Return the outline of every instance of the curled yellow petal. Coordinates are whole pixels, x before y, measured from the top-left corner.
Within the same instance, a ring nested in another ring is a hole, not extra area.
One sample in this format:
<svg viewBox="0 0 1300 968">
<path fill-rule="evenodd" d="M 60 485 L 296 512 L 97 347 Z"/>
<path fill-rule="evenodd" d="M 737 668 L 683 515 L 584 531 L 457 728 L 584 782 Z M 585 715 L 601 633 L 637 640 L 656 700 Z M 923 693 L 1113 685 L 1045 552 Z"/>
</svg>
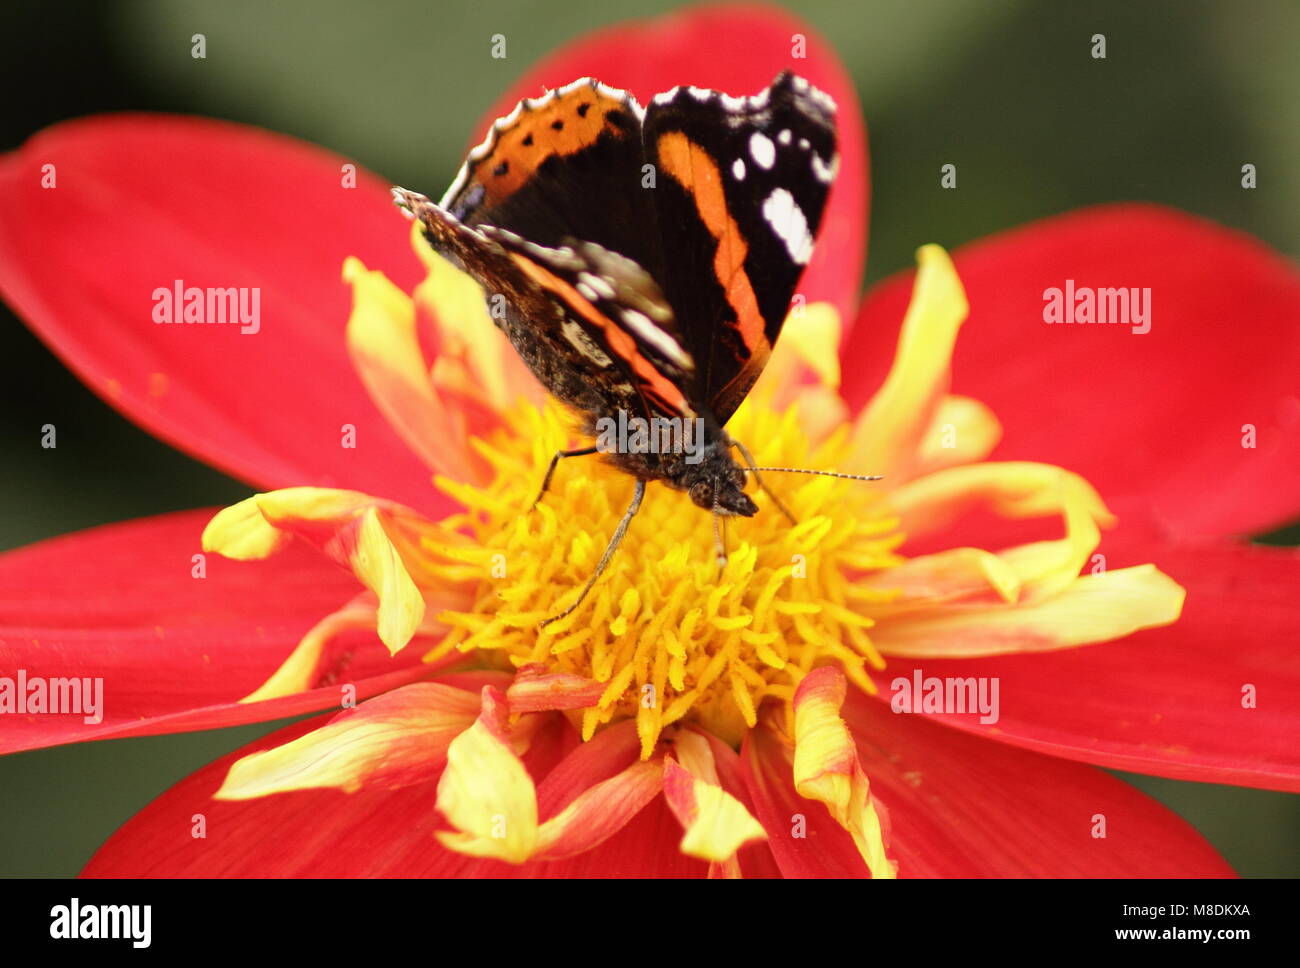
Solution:
<svg viewBox="0 0 1300 968">
<path fill-rule="evenodd" d="M 1056 595 L 1023 604 L 998 607 L 952 607 L 883 622 L 873 630 L 872 640 L 882 653 L 895 656 L 948 658 L 1045 651 L 1114 640 L 1142 629 L 1169 625 L 1178 619 L 1185 599 L 1185 590 L 1152 564 L 1078 577 Z"/>
<path fill-rule="evenodd" d="M 732 865 L 737 851 L 746 843 L 767 838 L 765 830 L 744 805 L 721 787 L 707 739 L 691 731 L 681 731 L 675 741 L 676 758 L 666 757 L 664 763 L 664 790 L 666 801 L 685 831 L 680 847 L 682 853 L 720 865 Z"/>
<path fill-rule="evenodd" d="M 835 667 L 825 666 L 814 670 L 805 677 L 794 695 L 794 780 L 796 791 L 802 796 L 824 803 L 836 821 L 848 831 L 873 877 L 893 878 L 897 868 L 887 857 L 879 816 L 872 801 L 867 777 L 860 765 L 852 735 L 839 714 L 846 696 L 847 685 L 843 673 Z"/>
<path fill-rule="evenodd" d="M 264 559 L 280 549 L 291 539 L 291 535 L 283 532 L 267 521 L 257 502 L 266 495 L 256 495 L 218 512 L 205 527 L 201 540 L 203 551 L 218 554 L 231 559 L 243 561 Z"/>
<path fill-rule="evenodd" d="M 377 598 L 377 629 L 380 639 L 394 654 L 407 644 L 420 626 L 427 609 L 416 576 L 436 589 L 440 579 L 423 567 L 426 556 L 420 552 L 421 542 L 443 538 L 447 534 L 419 514 L 393 502 L 380 500 L 357 491 L 299 486 L 260 494 L 218 514 L 205 532 L 214 550 L 229 549 L 232 554 L 255 555 L 274 545 L 270 534 L 300 536 L 352 571 Z M 309 642 L 286 675 L 289 681 L 299 682 L 316 646 Z"/>
<path fill-rule="evenodd" d="M 357 577 L 379 598 L 377 634 L 392 654 L 400 651 L 411 639 L 424 618 L 425 604 L 419 590 L 407 571 L 401 558 L 380 521 L 378 511 L 372 508 L 366 512 L 360 528 L 356 545 L 349 558 Z"/>
<path fill-rule="evenodd" d="M 1022 461 L 1018 462 L 984 462 L 945 469 L 908 482 L 891 493 L 890 500 L 901 519 L 901 528 L 911 539 L 941 532 L 966 513 L 978 507 L 985 507 L 1006 518 L 1033 518 L 1063 513 L 1068 499 L 1076 498 L 1094 521 L 1103 527 L 1110 527 L 1116 521 L 1094 488 L 1082 476 L 1053 465 Z"/>
<path fill-rule="evenodd" d="M 1052 595 L 1071 584 L 1100 542 L 1100 531 L 1093 515 L 1089 495 L 1065 479 L 1061 499 L 1066 535 L 1060 540 L 1035 542 L 1004 550 L 998 555 L 1017 575 L 1027 596 L 1040 598 Z"/>
<path fill-rule="evenodd" d="M 994 553 L 975 548 L 958 548 L 910 559 L 897 567 L 883 570 L 860 578 L 850 594 L 866 602 L 877 623 L 900 615 L 951 603 L 978 600 L 1009 603 L 1019 599 L 1022 583 L 1016 569 Z"/>
<path fill-rule="evenodd" d="M 492 687 L 483 688 L 481 712 L 476 722 L 453 740 L 447 751 L 447 765 L 437 788 L 437 807 L 456 830 L 438 832 L 437 837 L 445 847 L 469 855 L 522 864 L 536 852 L 539 832 L 535 784 L 511 745 L 505 697 Z"/>
<path fill-rule="evenodd" d="M 370 783 L 389 789 L 427 780 L 441 767 L 452 739 L 474 722 L 480 699 L 474 693 L 437 683 L 416 683 L 392 691 L 337 715 L 327 724 L 283 745 L 246 756 L 235 763 L 214 798 L 220 800 L 244 800 L 289 791 L 316 788 L 334 788 L 351 793 Z"/>
<path fill-rule="evenodd" d="M 352 360 L 374 403 L 408 446 L 429 468 L 464 480 L 476 473 L 466 445 L 466 429 L 463 414 L 449 407 L 436 395 L 416 333 L 414 302 L 379 271 L 369 271 L 358 259 L 348 258 L 342 275 L 353 288 L 353 307 L 347 326 L 347 344 Z"/>
<path fill-rule="evenodd" d="M 950 361 L 959 328 L 968 314 L 968 302 L 949 255 L 938 245 L 927 245 L 918 250 L 918 270 L 910 304 L 903 321 L 895 358 L 885 382 L 854 423 L 847 471 L 885 475 L 893 483 L 910 478 L 922 456 L 925 436 L 948 389 Z"/>
<path fill-rule="evenodd" d="M 919 476 L 949 467 L 983 460 L 994 450 L 1002 435 L 1002 427 L 996 416 L 988 406 L 973 398 L 950 394 L 943 397 L 932 422 L 922 439 L 914 474 Z"/>
</svg>

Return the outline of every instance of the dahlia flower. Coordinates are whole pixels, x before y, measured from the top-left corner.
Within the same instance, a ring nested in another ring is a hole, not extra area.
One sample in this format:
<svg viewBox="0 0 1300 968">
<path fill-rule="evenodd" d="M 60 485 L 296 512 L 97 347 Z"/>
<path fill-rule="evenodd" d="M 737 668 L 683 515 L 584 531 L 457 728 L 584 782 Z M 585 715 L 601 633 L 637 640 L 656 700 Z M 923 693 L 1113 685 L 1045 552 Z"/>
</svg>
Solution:
<svg viewBox="0 0 1300 968">
<path fill-rule="evenodd" d="M 1224 875 L 1232 871 L 1186 822 L 1098 767 L 1297 791 L 1297 554 L 1241 541 L 1300 509 L 1293 370 L 1300 351 L 1300 276 L 1260 243 L 1197 218 L 1148 204 L 1101 206 L 1042 221 L 956 251 L 921 245 L 916 267 L 858 298 L 866 233 L 867 150 L 857 100 L 831 49 L 785 13 L 707 7 L 582 38 L 527 73 L 500 103 L 589 74 L 646 99 L 678 82 L 749 94 L 789 65 L 838 100 L 842 161 L 816 251 L 770 367 L 727 428 L 762 464 L 885 475 L 878 485 L 796 474 L 768 480 L 799 521 L 794 526 L 758 493 L 759 514 L 732 527 L 730 561 L 718 575 L 710 519 L 681 494 L 653 487 L 613 563 L 578 609 L 539 629 L 577 595 L 626 504 L 632 481 L 596 460 L 562 462 L 546 498 L 529 510 L 551 454 L 574 440 L 570 421 L 540 390 L 491 321 L 475 284 L 431 252 L 388 203 L 388 184 L 312 146 L 228 123 L 163 116 L 106 116 L 58 124 L 0 162 L 0 293 L 101 396 L 158 436 L 248 481 L 257 491 L 238 504 L 97 528 L 1 556 L 0 674 L 103 677 L 103 720 L 44 715 L 0 717 L 0 752 L 318 714 L 229 754 L 166 792 L 118 831 L 87 865 L 86 875 L 681 875 L 685 876 Z M 1042 293 L 1068 279 L 1151 287 L 1157 306 L 1150 331 L 1044 325 Z M 263 318 L 257 332 L 153 324 L 147 295 L 170 284 L 260 287 Z M 929 678 L 997 683 L 999 710 L 985 717 L 899 695 Z M 791 34 L 807 36 L 807 57 L 791 63 Z M 40 187 L 41 165 L 57 166 L 58 189 Z"/>
</svg>

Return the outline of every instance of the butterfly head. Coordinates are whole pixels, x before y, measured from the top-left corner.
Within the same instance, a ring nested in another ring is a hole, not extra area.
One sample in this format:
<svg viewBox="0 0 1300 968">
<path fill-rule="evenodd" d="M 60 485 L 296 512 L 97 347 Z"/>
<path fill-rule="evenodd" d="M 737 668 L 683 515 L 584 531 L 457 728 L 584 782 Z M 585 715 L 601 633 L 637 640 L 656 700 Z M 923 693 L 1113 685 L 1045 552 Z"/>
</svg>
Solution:
<svg viewBox="0 0 1300 968">
<path fill-rule="evenodd" d="M 707 446 L 702 461 L 692 467 L 682 485 L 693 502 L 701 508 L 723 515 L 753 516 L 759 508 L 745 492 L 746 475 L 720 443 Z"/>
</svg>

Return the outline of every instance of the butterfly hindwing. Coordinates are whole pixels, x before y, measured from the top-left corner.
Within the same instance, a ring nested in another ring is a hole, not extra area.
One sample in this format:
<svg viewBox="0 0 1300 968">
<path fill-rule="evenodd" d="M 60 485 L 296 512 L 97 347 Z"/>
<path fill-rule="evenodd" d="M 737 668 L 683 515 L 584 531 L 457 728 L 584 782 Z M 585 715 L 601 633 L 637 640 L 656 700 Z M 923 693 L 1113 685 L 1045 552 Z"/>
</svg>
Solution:
<svg viewBox="0 0 1300 968">
<path fill-rule="evenodd" d="M 592 343 L 599 352 L 586 355 L 600 366 L 606 356 L 618 361 L 650 409 L 650 416 L 693 416 L 696 412 L 690 393 L 695 385 L 694 362 L 682 345 L 674 314 L 655 280 L 637 263 L 596 243 L 567 240 L 558 248 L 542 247 L 502 228 L 481 226 L 482 234 L 504 248 L 520 267 L 566 306 L 572 319 L 581 325 L 582 333 L 568 332 L 565 337 Z"/>
<path fill-rule="evenodd" d="M 564 250 L 549 250 L 528 242 L 528 251 L 509 243 L 523 240 L 489 226 L 470 228 L 440 206 L 415 193 L 396 188 L 393 192 L 399 204 L 419 222 L 430 245 L 470 274 L 484 288 L 491 316 L 535 376 L 562 401 L 591 416 L 619 408 L 650 418 L 654 410 L 636 381 L 632 364 L 609 350 L 606 333 L 610 324 L 562 274 L 560 261 L 552 267 L 544 257 L 548 252 L 562 258 Z"/>
</svg>

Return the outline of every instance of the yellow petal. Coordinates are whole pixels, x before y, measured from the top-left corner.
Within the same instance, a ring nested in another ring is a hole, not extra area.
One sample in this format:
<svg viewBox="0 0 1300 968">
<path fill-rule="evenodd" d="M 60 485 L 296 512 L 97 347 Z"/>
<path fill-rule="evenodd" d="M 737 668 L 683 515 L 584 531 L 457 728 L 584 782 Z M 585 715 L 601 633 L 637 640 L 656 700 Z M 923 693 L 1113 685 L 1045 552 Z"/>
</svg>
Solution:
<svg viewBox="0 0 1300 968">
<path fill-rule="evenodd" d="M 887 857 L 879 818 L 871 798 L 868 780 L 860 765 L 852 734 L 838 714 L 845 699 L 847 686 L 843 672 L 828 665 L 814 670 L 801 683 L 794 696 L 794 730 L 795 734 L 794 779 L 796 791 L 802 796 L 824 803 L 835 820 L 849 832 L 873 877 L 893 878 L 897 868 Z"/>
<path fill-rule="evenodd" d="M 792 310 L 784 322 L 778 342 L 754 392 L 772 392 L 781 401 L 780 390 L 794 383 L 801 368 L 807 368 L 822 386 L 838 390 L 841 378 L 839 349 L 842 327 L 838 312 L 832 304 L 820 302 Z"/>
<path fill-rule="evenodd" d="M 891 492 L 890 501 L 900 516 L 902 529 L 910 539 L 943 531 L 966 513 L 982 506 L 1007 518 L 1026 518 L 1055 515 L 1064 512 L 1067 499 L 1077 498 L 1093 520 L 1105 528 L 1116 521 L 1092 486 L 1080 476 L 1053 465 L 1030 462 L 983 462 L 943 470 L 916 479 Z"/>
<path fill-rule="evenodd" d="M 910 559 L 901 565 L 865 576 L 857 581 L 855 587 L 875 593 L 862 598 L 870 602 L 870 614 L 879 622 L 924 609 L 931 609 L 944 604 L 974 600 L 1014 602 L 1020 597 L 1021 580 L 1015 569 L 996 554 L 976 548 L 958 548 Z M 890 597 L 882 602 L 879 596 L 888 593 Z"/>
<path fill-rule="evenodd" d="M 291 535 L 283 532 L 267 521 L 257 503 L 263 495 L 256 495 L 218 512 L 204 529 L 201 541 L 204 552 L 220 554 L 230 559 L 243 561 L 265 559 L 291 541 Z"/>
<path fill-rule="evenodd" d="M 289 791 L 315 788 L 335 788 L 351 793 L 370 783 L 390 789 L 430 779 L 442 765 L 453 737 L 472 725 L 478 712 L 480 698 L 473 693 L 438 683 L 419 683 L 399 688 L 342 713 L 323 726 L 279 747 L 245 756 L 234 764 L 214 798 L 220 800 L 243 800 Z"/>
<path fill-rule="evenodd" d="M 353 491 L 326 488 L 298 487 L 261 494 L 219 514 L 209 526 L 215 541 L 220 539 L 236 553 L 252 553 L 268 545 L 262 525 L 256 525 L 250 507 L 256 507 L 266 526 L 305 538 L 341 564 L 347 566 L 378 599 L 377 630 L 380 638 L 393 654 L 406 646 L 423 620 L 426 609 L 424 598 L 410 571 L 410 564 L 420 565 L 426 557 L 419 549 L 422 541 L 443 536 L 440 529 L 409 508 Z M 295 668 L 284 673 L 291 681 L 300 681 L 314 646 L 307 646 L 299 662 L 290 657 Z M 437 577 L 421 571 L 420 577 L 436 587 Z"/>
<path fill-rule="evenodd" d="M 330 640 L 344 631 L 359 629 L 373 629 L 376 624 L 376 606 L 370 595 L 361 596 L 322 619 L 306 633 L 285 661 L 268 680 L 252 693 L 239 701 L 243 703 L 259 702 L 306 691 L 312 688 L 323 650 Z"/>
<path fill-rule="evenodd" d="M 821 441 L 847 422 L 848 410 L 838 392 L 841 376 L 839 353 L 841 326 L 838 311 L 830 303 L 816 303 L 790 311 L 768 363 L 748 398 L 748 407 L 760 402 L 764 408 L 783 410 L 792 405 L 796 406 L 799 425 L 811 441 Z"/>
<path fill-rule="evenodd" d="M 475 280 L 432 249 L 424 238 L 418 220 L 412 223 L 412 245 L 428 274 L 413 292 L 414 301 L 427 310 L 436 329 L 439 344 L 433 370 L 434 385 L 468 396 L 489 410 L 503 411 L 523 395 L 540 404 L 545 398 L 545 393 L 489 315 L 483 290 Z"/>
<path fill-rule="evenodd" d="M 718 864 L 728 864 L 745 843 L 766 838 L 765 830 L 742 803 L 721 787 L 707 738 L 688 730 L 680 732 L 675 741 L 676 754 L 682 761 L 666 756 L 664 763 L 664 793 L 668 805 L 685 830 L 680 849 L 684 854 Z"/>
<path fill-rule="evenodd" d="M 424 618 L 425 604 L 419 590 L 411 578 L 380 520 L 378 511 L 372 508 L 365 513 L 350 561 L 357 576 L 379 599 L 377 634 L 393 655 L 407 645 Z"/>
<path fill-rule="evenodd" d="M 353 362 L 374 403 L 408 446 L 431 469 L 464 480 L 476 472 L 465 443 L 464 416 L 446 405 L 435 393 L 416 334 L 414 302 L 379 271 L 368 271 L 359 259 L 349 258 L 345 263 L 343 277 L 353 287 L 353 307 L 347 326 L 347 346 Z"/>
<path fill-rule="evenodd" d="M 1072 583 L 1100 541 L 1100 531 L 1093 517 L 1089 494 L 1066 480 L 1061 498 L 1066 534 L 1061 540 L 1036 542 L 1007 549 L 999 553 L 999 557 L 1017 574 L 1027 598 L 1042 598 L 1055 594 Z"/>
<path fill-rule="evenodd" d="M 539 835 L 536 792 L 533 781 L 511 745 L 505 696 L 490 687 L 483 688 L 482 710 L 476 722 L 452 741 L 447 752 L 447 765 L 437 788 L 437 808 L 456 829 L 437 833 L 438 840 L 447 848 L 467 855 L 523 863 L 535 853 Z"/>
<path fill-rule="evenodd" d="M 918 269 L 911 301 L 904 319 L 894 362 L 885 382 L 854 423 L 847 471 L 884 475 L 896 484 L 911 477 L 923 454 L 923 442 L 949 386 L 950 362 L 958 331 L 969 310 L 962 284 L 947 253 L 937 245 L 926 245 L 918 251 Z"/>
<path fill-rule="evenodd" d="M 266 520 L 277 527 L 290 528 L 302 523 L 317 524 L 333 524 L 345 520 L 366 508 L 379 504 L 397 506 L 361 492 L 343 489 L 304 486 L 287 488 L 256 495 L 255 499 Z"/>
<path fill-rule="evenodd" d="M 1002 435 L 1002 427 L 993 411 L 983 403 L 972 398 L 950 394 L 943 397 L 932 422 L 921 441 L 919 457 L 913 474 L 919 476 L 949 467 L 983 460 L 994 450 Z"/>
<path fill-rule="evenodd" d="M 884 654 L 896 656 L 948 658 L 1045 651 L 1114 640 L 1142 629 L 1168 625 L 1179 619 L 1186 591 L 1153 565 L 1149 564 L 1079 577 L 1058 594 L 1021 605 L 981 607 L 953 607 L 883 622 L 872 631 L 873 644 Z"/>
</svg>

